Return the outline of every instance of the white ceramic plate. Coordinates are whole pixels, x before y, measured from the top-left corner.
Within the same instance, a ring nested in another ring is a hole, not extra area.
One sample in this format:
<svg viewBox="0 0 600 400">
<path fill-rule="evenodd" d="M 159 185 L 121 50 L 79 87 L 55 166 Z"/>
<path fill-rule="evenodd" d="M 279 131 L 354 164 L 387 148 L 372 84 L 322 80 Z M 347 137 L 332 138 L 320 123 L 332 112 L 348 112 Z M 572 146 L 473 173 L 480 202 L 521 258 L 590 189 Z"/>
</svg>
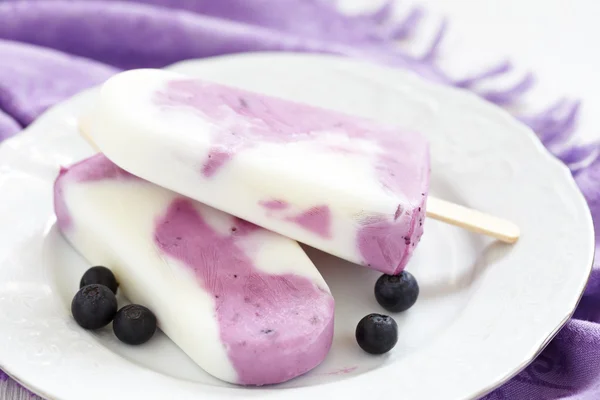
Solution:
<svg viewBox="0 0 600 400">
<path fill-rule="evenodd" d="M 432 141 L 432 194 L 514 220 L 522 228 L 522 238 L 516 246 L 508 246 L 429 220 L 423 240 L 408 268 L 419 280 L 422 294 L 416 306 L 404 314 L 395 315 L 400 331 L 399 343 L 389 355 L 375 357 L 363 353 L 355 343 L 354 330 L 359 319 L 370 312 L 383 312 L 373 297 L 373 286 L 378 274 L 311 249 L 307 250 L 327 280 L 336 299 L 335 343 L 325 362 L 311 373 L 282 385 L 259 389 L 234 387 L 208 376 L 161 333 L 142 347 L 126 347 L 114 339 L 110 327 L 96 334 L 83 331 L 69 318 L 70 301 L 88 264 L 67 245 L 53 226 L 52 183 L 60 165 L 70 164 L 93 153 L 77 133 L 76 120 L 92 103 L 97 90 L 85 92 L 51 109 L 20 135 L 0 146 L 0 366 L 22 383 L 45 397 L 63 400 L 148 399 L 306 399 L 315 396 L 350 399 L 387 399 L 391 393 L 404 399 L 468 399 L 483 395 L 519 371 L 541 350 L 573 312 L 587 280 L 593 258 L 593 229 L 589 211 L 568 170 L 545 151 L 533 133 L 502 111 L 464 92 L 426 83 L 408 73 L 330 57 L 277 54 L 250 54 L 176 64 L 172 69 L 206 78 L 419 129 Z"/>
</svg>

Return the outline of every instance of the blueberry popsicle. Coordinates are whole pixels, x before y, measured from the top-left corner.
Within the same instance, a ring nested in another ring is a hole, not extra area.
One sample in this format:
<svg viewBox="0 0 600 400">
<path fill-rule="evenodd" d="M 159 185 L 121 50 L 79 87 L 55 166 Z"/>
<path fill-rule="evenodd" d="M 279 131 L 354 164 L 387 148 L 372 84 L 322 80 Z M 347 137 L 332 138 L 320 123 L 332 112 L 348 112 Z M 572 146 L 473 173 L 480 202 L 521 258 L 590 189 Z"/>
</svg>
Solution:
<svg viewBox="0 0 600 400">
<path fill-rule="evenodd" d="M 133 70 L 116 75 L 103 85 L 98 103 L 86 121 L 85 132 L 102 152 L 115 163 L 132 174 L 283 235 L 353 262 L 390 274 L 399 273 L 406 265 L 422 235 L 429 181 L 429 145 L 422 135 L 340 113 L 203 81 L 160 70 Z"/>
<path fill-rule="evenodd" d="M 125 295 L 132 301 L 148 306 L 157 316 L 161 329 L 192 359 L 206 371 L 218 378 L 235 384 L 262 385 L 284 382 L 312 369 L 324 359 L 332 345 L 334 310 L 334 301 L 324 280 L 298 244 L 294 241 L 155 185 L 134 176 L 116 166 L 103 155 L 97 155 L 60 172 L 55 184 L 55 208 L 59 229 L 76 250 L 92 263 L 105 265 L 113 270 Z"/>
</svg>

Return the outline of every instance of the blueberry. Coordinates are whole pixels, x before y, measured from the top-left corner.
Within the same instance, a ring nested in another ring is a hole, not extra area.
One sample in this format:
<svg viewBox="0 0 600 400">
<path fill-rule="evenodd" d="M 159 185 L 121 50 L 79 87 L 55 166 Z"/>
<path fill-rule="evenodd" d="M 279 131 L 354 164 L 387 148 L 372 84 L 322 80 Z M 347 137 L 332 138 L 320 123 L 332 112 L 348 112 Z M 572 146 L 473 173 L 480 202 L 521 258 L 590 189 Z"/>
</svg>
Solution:
<svg viewBox="0 0 600 400">
<path fill-rule="evenodd" d="M 368 353 L 373 354 L 383 354 L 389 351 L 396 345 L 398 338 L 398 334 L 397 325 L 394 319 L 386 315 L 374 314 L 369 314 L 358 323 L 355 334 L 357 342 L 362 349 Z"/>
<path fill-rule="evenodd" d="M 405 311 L 412 307 L 417 300 L 419 293 L 419 287 L 417 282 L 413 275 L 406 271 L 404 271 L 398 275 L 382 275 L 376 282 L 374 291 L 377 302 L 385 309 L 391 312 L 400 312 Z"/>
<path fill-rule="evenodd" d="M 154 314 L 147 308 L 143 306 L 135 304 L 131 304 L 120 309 L 116 315 L 113 322 L 113 330 L 118 339 L 127 344 L 134 345 L 142 344 L 148 341 L 155 333 L 157 326 L 157 320 Z"/>
<path fill-rule="evenodd" d="M 84 287 L 79 290 L 72 301 L 71 308 L 72 314 L 76 322 L 83 328 L 92 330 L 101 328 L 109 324 L 114 317 L 117 311 L 117 302 L 115 294 L 106 286 L 97 284 L 92 284 Z"/>
<path fill-rule="evenodd" d="M 80 284 L 80 288 L 92 284 L 98 284 L 106 286 L 114 293 L 116 294 L 119 285 L 114 275 L 111 270 L 105 267 L 101 266 L 96 266 L 91 268 L 86 271 L 81 279 Z"/>
</svg>

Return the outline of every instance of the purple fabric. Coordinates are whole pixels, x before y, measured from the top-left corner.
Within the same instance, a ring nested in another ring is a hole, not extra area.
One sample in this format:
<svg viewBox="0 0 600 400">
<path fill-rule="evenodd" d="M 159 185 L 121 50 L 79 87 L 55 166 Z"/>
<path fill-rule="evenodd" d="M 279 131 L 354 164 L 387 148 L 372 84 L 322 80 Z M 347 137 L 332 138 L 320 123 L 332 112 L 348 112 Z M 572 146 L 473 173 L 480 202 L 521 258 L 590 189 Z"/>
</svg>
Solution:
<svg viewBox="0 0 600 400">
<path fill-rule="evenodd" d="M 1 141 L 15 134 L 21 130 L 21 126 L 11 117 L 0 110 L 0 141 Z"/>
<path fill-rule="evenodd" d="M 430 47 L 422 55 L 414 56 L 403 50 L 399 40 L 411 38 L 424 15 L 421 9 L 414 9 L 398 21 L 391 17 L 392 0 L 371 14 L 346 16 L 337 11 L 334 0 L 111 0 L 104 1 L 62 0 L 0 0 L 0 141 L 19 132 L 48 107 L 85 88 L 98 84 L 118 70 L 137 67 L 161 67 L 180 60 L 246 51 L 289 51 L 337 54 L 414 71 L 426 79 L 471 90 L 490 101 L 503 106 L 512 104 L 533 85 L 533 76 L 527 75 L 513 87 L 482 91 L 477 89 L 483 81 L 511 72 L 511 64 L 506 62 L 463 77 L 450 77 L 436 64 L 436 54 L 444 35 L 446 24 L 442 24 Z M 596 261 L 588 287 L 574 317 L 534 362 L 511 381 L 484 398 L 489 399 L 600 399 L 600 269 Z M 514 115 L 535 131 L 552 152 L 570 167 L 592 210 L 598 231 L 600 224 L 600 169 L 599 146 L 595 144 L 565 148 L 576 126 L 579 103 L 562 100 L 536 115 Z M 10 382 L 0 370 L 0 385 Z"/>
</svg>

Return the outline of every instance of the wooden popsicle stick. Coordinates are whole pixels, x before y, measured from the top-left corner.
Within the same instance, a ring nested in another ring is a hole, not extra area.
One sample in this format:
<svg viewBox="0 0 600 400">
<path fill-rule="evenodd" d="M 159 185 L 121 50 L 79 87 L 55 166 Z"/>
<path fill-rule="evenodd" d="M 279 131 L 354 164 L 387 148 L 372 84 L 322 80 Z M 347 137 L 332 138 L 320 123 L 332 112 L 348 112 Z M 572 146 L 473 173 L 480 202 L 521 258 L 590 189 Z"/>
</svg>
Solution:
<svg viewBox="0 0 600 400">
<path fill-rule="evenodd" d="M 427 208 L 426 213 L 427 217 L 437 220 L 477 233 L 492 237 L 506 243 L 515 243 L 518 239 L 520 235 L 520 230 L 518 226 L 512 222 L 469 208 L 437 198 L 429 196 L 427 200 Z"/>
<path fill-rule="evenodd" d="M 477 233 L 492 237 L 506 243 L 515 243 L 518 239 L 520 235 L 520 231 L 517 225 L 509 221 L 469 208 L 428 195 L 426 213 L 427 217 Z M 101 152 L 97 145 L 95 144 L 84 128 L 85 122 L 80 119 L 79 126 L 79 130 L 81 135 L 90 145 L 95 151 Z"/>
<path fill-rule="evenodd" d="M 98 152 L 102 152 L 101 151 L 87 132 L 85 128 L 86 125 L 85 120 L 86 119 L 80 118 L 78 122 L 78 129 L 80 134 L 93 149 Z"/>
</svg>

